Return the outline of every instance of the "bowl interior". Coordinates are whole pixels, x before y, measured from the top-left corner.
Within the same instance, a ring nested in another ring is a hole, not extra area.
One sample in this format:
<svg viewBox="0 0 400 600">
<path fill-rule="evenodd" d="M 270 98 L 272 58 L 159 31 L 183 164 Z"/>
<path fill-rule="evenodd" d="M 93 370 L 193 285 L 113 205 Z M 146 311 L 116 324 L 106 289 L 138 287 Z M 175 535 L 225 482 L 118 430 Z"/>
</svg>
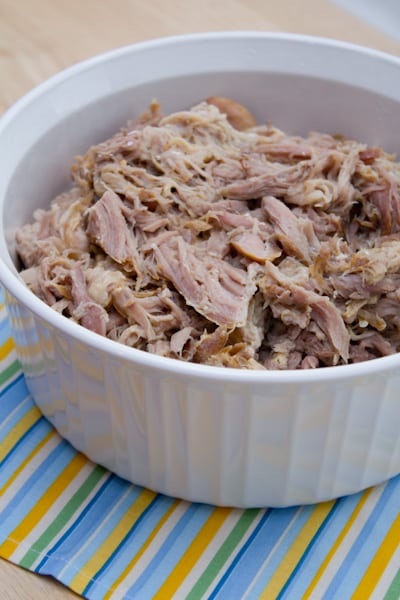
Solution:
<svg viewBox="0 0 400 600">
<path fill-rule="evenodd" d="M 114 133 L 129 119 L 143 111 L 152 99 L 158 99 L 165 112 L 186 108 L 211 95 L 228 95 L 251 108 L 259 122 L 270 121 L 291 134 L 305 134 L 311 130 L 342 134 L 396 153 L 400 148 L 400 143 L 395 126 L 400 112 L 400 85 L 390 79 L 390 85 L 383 86 L 381 80 L 386 70 L 386 77 L 400 71 L 400 62 L 383 55 L 332 42 L 299 37 L 249 33 L 229 36 L 191 36 L 136 46 L 109 54 L 60 74 L 33 92 L 11 111 L 0 134 L 4 156 L 0 192 L 1 210 L 6 243 L 1 239 L 1 252 L 10 269 L 16 260 L 13 241 L 15 228 L 28 221 L 36 207 L 47 207 L 52 198 L 70 185 L 69 169 L 74 156 Z"/>
<path fill-rule="evenodd" d="M 165 113 L 186 108 L 212 95 L 224 95 L 232 97 L 250 108 L 260 123 L 268 121 L 292 134 L 305 134 L 311 130 L 340 134 L 382 147 L 389 152 L 399 153 L 400 143 L 395 124 L 400 114 L 400 60 L 379 53 L 340 43 L 301 36 L 254 33 L 240 33 L 185 36 L 147 43 L 115 51 L 76 66 L 56 76 L 26 96 L 4 116 L 0 123 L 0 146 L 2 170 L 0 181 L 0 258 L 5 266 L 0 271 L 0 280 L 12 286 L 15 294 L 24 287 L 16 276 L 18 264 L 14 243 L 15 229 L 30 220 L 35 209 L 48 206 L 52 198 L 70 185 L 70 166 L 75 155 L 83 152 L 92 144 L 105 139 L 146 108 L 152 99 L 158 99 Z"/>
</svg>

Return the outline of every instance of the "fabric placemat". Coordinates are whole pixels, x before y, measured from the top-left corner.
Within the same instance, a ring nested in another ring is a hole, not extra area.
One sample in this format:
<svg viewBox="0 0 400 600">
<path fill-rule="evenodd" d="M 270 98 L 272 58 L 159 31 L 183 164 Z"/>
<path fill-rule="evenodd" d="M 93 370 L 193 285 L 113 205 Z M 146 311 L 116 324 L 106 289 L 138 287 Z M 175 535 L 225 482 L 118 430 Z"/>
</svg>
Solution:
<svg viewBox="0 0 400 600">
<path fill-rule="evenodd" d="M 287 599 L 314 598 L 394 600 L 400 598 L 400 476 L 387 483 L 348 497 L 315 505 L 282 509 L 231 509 L 191 503 L 167 497 L 128 483 L 93 463 L 72 448 L 41 415 L 30 396 L 13 347 L 5 307 L 0 305 L 0 556 L 36 573 L 50 575 L 84 597 L 92 600 L 121 599 L 220 598 L 232 600 L 246 598 Z"/>
</svg>

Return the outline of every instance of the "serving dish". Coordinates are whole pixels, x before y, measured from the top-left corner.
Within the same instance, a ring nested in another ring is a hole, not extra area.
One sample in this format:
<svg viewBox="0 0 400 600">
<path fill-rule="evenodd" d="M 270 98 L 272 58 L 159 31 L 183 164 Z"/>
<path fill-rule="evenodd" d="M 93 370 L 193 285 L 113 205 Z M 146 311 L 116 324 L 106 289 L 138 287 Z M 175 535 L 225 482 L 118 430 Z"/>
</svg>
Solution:
<svg viewBox="0 0 400 600">
<path fill-rule="evenodd" d="M 283 506 L 316 502 L 352 493 L 378 483 L 400 472 L 399 418 L 400 356 L 395 355 L 358 364 L 303 371 L 245 371 L 185 363 L 125 347 L 91 332 L 57 314 L 27 289 L 18 276 L 14 242 L 15 228 L 30 220 L 34 208 L 46 207 L 51 199 L 69 185 L 69 167 L 72 157 L 112 134 L 156 97 L 167 112 L 182 109 L 212 95 L 231 96 L 250 108 L 259 122 L 270 120 L 290 133 L 305 134 L 309 129 L 343 134 L 395 153 L 400 149 L 395 123 L 400 111 L 400 60 L 376 51 L 322 38 L 261 32 L 226 32 L 189 35 L 155 40 L 109 52 L 68 69 L 33 90 L 6 113 L 0 121 L 1 176 L 0 181 L 0 281 L 3 286 L 17 352 L 35 403 L 60 433 L 84 454 L 130 481 L 170 495 L 195 501 L 234 506 Z"/>
</svg>

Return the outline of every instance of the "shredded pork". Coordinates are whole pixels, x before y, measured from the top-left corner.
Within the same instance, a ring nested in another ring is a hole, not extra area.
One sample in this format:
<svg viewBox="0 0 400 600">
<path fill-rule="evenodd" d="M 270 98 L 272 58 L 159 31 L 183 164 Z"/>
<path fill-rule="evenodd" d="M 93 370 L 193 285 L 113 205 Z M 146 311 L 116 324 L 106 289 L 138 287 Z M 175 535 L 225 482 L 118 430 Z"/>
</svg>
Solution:
<svg viewBox="0 0 400 600">
<path fill-rule="evenodd" d="M 60 313 L 99 334 L 136 348 L 178 359 L 226 367 L 256 369 L 305 369 L 360 362 L 400 351 L 400 168 L 394 157 L 377 148 L 339 137 L 313 132 L 304 138 L 288 135 L 270 124 L 257 126 L 249 110 L 226 98 L 214 97 L 187 110 L 164 116 L 156 102 L 152 103 L 147 112 L 105 142 L 91 148 L 72 165 L 73 189 L 54 199 L 49 210 L 36 210 L 33 222 L 17 230 L 16 241 L 23 268 L 20 275 L 33 292 Z"/>
</svg>

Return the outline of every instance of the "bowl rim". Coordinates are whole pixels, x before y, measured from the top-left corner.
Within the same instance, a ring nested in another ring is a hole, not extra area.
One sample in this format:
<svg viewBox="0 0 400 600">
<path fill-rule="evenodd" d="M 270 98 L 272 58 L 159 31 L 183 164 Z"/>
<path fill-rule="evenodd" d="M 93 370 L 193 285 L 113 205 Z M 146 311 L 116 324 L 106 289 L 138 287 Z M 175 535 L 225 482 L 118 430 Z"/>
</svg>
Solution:
<svg viewBox="0 0 400 600">
<path fill-rule="evenodd" d="M 79 343 L 83 343 L 95 351 L 101 351 L 116 359 L 130 362 L 142 367 L 173 375 L 214 382 L 222 380 L 226 383 L 261 384 L 285 384 L 320 383 L 372 375 L 400 367 L 400 353 L 352 364 L 306 370 L 252 370 L 213 366 L 188 362 L 177 359 L 165 357 L 124 345 L 95 333 L 59 314 L 27 288 L 18 274 L 11 269 L 4 259 L 0 255 L 0 284 L 27 309 L 55 330 Z M 7 109 L 0 118 L 0 138 L 3 131 L 18 115 L 31 102 L 58 84 L 104 62 L 134 53 L 180 43 L 189 43 L 235 39 L 242 40 L 246 38 L 296 42 L 311 45 L 318 45 L 351 51 L 395 64 L 400 67 L 400 57 L 378 50 L 350 42 L 314 35 L 256 30 L 233 30 L 192 33 L 155 38 L 115 48 L 78 62 L 60 71 L 31 89 Z M 5 240 L 3 248 L 8 248 Z M 4 237 L 3 229 L 0 236 Z"/>
</svg>

